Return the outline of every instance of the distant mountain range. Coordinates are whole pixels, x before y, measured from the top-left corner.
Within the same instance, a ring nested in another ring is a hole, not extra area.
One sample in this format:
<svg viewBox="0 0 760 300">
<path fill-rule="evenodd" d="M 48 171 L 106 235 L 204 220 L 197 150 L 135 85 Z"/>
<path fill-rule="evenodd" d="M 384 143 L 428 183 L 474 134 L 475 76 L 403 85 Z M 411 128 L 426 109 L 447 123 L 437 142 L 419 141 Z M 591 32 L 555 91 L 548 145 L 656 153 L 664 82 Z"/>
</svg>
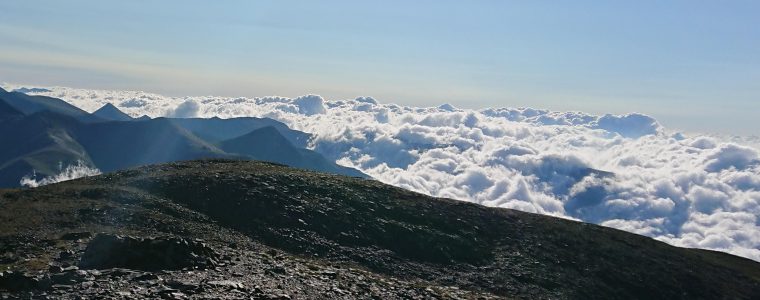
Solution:
<svg viewBox="0 0 760 300">
<path fill-rule="evenodd" d="M 0 89 L 0 173 L 0 187 L 18 187 L 21 177 L 34 174 L 38 177 L 51 176 L 60 172 L 61 167 L 79 163 L 107 172 L 148 164 L 203 158 L 226 158 L 263 160 L 316 171 L 359 177 L 368 177 L 357 170 L 337 165 L 316 152 L 305 148 L 311 135 L 291 129 L 284 124 L 268 118 L 253 118 L 211 119 L 193 118 L 183 119 L 142 117 L 132 118 L 111 104 L 107 104 L 93 113 L 88 113 L 60 99 L 41 96 L 32 96 L 19 92 L 10 92 Z"/>
</svg>

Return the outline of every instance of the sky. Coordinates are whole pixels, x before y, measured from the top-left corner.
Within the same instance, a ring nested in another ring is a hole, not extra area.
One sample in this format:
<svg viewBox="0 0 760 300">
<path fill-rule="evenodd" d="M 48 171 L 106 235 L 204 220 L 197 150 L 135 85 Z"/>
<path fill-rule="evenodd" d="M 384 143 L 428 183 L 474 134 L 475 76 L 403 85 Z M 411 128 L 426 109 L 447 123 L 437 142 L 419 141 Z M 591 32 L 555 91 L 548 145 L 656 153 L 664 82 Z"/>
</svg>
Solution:
<svg viewBox="0 0 760 300">
<path fill-rule="evenodd" d="M 197 95 L 252 96 L 318 94 L 330 100 L 370 95 L 381 102 L 415 106 L 436 106 L 446 102 L 461 108 L 526 107 L 600 114 L 638 112 L 653 116 L 668 128 L 687 131 L 752 135 L 760 133 L 760 124 L 757 120 L 760 102 L 760 1 L 331 1 L 62 1 L 4 0 L 0 4 L 0 82 L 96 89 L 140 90 L 175 96 Z"/>
</svg>

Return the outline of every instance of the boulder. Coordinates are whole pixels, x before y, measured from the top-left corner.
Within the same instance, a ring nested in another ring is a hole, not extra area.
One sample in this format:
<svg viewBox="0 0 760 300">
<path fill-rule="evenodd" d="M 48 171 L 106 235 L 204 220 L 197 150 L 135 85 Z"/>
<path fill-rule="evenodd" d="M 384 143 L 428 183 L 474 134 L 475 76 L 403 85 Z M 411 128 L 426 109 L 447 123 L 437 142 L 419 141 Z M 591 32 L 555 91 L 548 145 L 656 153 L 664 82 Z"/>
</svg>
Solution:
<svg viewBox="0 0 760 300">
<path fill-rule="evenodd" d="M 186 268 L 204 268 L 213 266 L 213 262 L 219 258 L 216 252 L 205 244 L 199 241 L 190 241 L 185 239 L 172 237 L 162 238 L 141 238 L 108 234 L 98 234 L 89 243 L 79 263 L 79 267 L 85 269 L 98 269 L 121 268 L 149 271 L 166 270 L 176 270 Z"/>
</svg>

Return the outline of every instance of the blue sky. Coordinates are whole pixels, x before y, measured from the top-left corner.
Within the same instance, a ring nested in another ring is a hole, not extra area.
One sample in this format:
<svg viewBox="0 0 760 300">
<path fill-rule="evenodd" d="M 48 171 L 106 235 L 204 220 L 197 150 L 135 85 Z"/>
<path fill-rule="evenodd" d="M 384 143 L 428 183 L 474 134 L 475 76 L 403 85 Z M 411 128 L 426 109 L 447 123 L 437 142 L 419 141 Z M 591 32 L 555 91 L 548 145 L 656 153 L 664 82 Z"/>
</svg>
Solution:
<svg viewBox="0 0 760 300">
<path fill-rule="evenodd" d="M 246 96 L 319 94 L 329 99 L 370 95 L 384 102 L 423 106 L 446 103 L 469 108 L 519 106 L 598 113 L 643 112 L 657 117 L 667 127 L 684 130 L 744 134 L 760 134 L 760 3 L 756 1 L 305 1 L 59 1 L 7 0 L 0 2 L 0 81 L 16 83 L 107 89 L 136 89 L 172 95 L 201 95 Z"/>
</svg>

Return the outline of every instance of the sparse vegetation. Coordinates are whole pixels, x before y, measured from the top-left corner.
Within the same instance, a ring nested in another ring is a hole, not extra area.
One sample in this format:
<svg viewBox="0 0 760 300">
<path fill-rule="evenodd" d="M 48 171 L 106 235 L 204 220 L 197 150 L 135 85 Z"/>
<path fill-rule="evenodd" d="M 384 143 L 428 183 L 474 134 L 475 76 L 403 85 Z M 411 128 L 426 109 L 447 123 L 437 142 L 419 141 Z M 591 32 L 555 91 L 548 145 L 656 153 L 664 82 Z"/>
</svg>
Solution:
<svg viewBox="0 0 760 300">
<path fill-rule="evenodd" d="M 139 237 L 177 237 L 203 240 L 223 258 L 215 269 L 153 272 L 161 278 L 126 284 L 135 278 L 146 275 L 145 271 L 106 272 L 111 285 L 83 288 L 88 277 L 67 286 L 59 286 L 48 293 L 95 295 L 100 292 L 125 290 L 136 298 L 158 293 L 200 297 L 231 295 L 243 297 L 286 296 L 296 298 L 451 298 L 506 297 L 540 299 L 711 299 L 716 298 L 747 299 L 760 298 L 760 263 L 722 253 L 674 247 L 648 238 L 600 226 L 511 210 L 491 208 L 453 200 L 432 198 L 369 180 L 316 173 L 267 163 L 226 160 L 206 160 L 154 165 L 26 190 L 5 190 L 0 193 L 0 254 L 6 253 L 3 266 L 45 277 L 48 265 L 76 265 L 91 237 L 63 240 L 66 233 L 115 233 Z M 185 289 L 173 287 L 168 282 L 187 282 Z M 59 252 L 72 250 L 72 254 L 63 259 Z"/>
</svg>

